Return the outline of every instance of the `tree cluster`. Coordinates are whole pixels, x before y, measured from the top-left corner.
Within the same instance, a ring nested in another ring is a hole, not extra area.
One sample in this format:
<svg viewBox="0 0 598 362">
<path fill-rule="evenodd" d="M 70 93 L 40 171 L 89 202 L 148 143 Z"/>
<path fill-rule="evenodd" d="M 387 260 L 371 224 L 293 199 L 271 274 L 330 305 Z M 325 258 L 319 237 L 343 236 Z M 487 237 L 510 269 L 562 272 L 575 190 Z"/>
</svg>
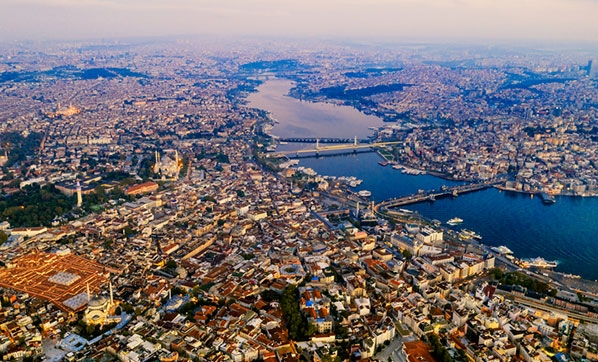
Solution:
<svg viewBox="0 0 598 362">
<path fill-rule="evenodd" d="M 41 188 L 37 185 L 30 185 L 15 193 L 11 197 L 3 198 L 0 202 L 0 212 L 3 220 L 7 220 L 13 227 L 34 226 L 38 226 L 42 225 L 49 226 L 54 218 L 62 215 L 71 210 L 75 200 L 64 195 L 51 183 Z"/>
<path fill-rule="evenodd" d="M 281 299 L 281 306 L 286 323 L 290 339 L 297 341 L 301 341 L 305 340 L 315 332 L 314 326 L 308 323 L 307 319 L 300 310 L 298 302 L 299 298 L 299 294 L 297 286 L 293 285 L 288 285 L 283 291 Z"/>
<path fill-rule="evenodd" d="M 531 291 L 551 296 L 556 296 L 556 290 L 546 283 L 531 277 L 523 273 L 519 272 L 504 273 L 501 269 L 495 268 L 490 271 L 490 276 L 499 281 L 503 284 L 508 285 L 518 285 L 526 288 Z"/>
<path fill-rule="evenodd" d="M 449 362 L 453 361 L 453 360 L 448 351 L 441 343 L 437 335 L 435 334 L 431 334 L 427 337 L 433 349 L 432 353 L 436 360 L 440 362 Z"/>
<path fill-rule="evenodd" d="M 4 134 L 0 135 L 0 142 L 8 154 L 8 159 L 5 165 L 6 167 L 10 167 L 18 162 L 25 161 L 27 157 L 35 154 L 41 143 L 43 136 L 41 133 L 33 132 L 24 137 L 20 132 L 9 132 Z"/>
</svg>

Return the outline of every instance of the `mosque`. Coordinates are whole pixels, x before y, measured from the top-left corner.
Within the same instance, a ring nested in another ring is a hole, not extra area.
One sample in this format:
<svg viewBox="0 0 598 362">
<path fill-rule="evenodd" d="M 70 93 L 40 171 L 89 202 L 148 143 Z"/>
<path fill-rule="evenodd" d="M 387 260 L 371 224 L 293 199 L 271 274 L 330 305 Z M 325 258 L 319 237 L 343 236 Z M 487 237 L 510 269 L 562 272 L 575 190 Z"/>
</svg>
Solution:
<svg viewBox="0 0 598 362">
<path fill-rule="evenodd" d="M 112 284 L 110 284 L 110 295 L 109 299 L 105 297 L 100 295 L 96 295 L 92 297 L 89 291 L 89 287 L 87 292 L 88 296 L 88 305 L 85 311 L 84 321 L 88 324 L 93 325 L 103 325 L 111 314 L 111 310 L 114 306 L 113 294 L 112 289 Z"/>
<path fill-rule="evenodd" d="M 169 178 L 178 179 L 178 175 L 180 171 L 182 165 L 182 161 L 179 157 L 177 149 L 174 152 L 174 158 L 171 152 L 166 153 L 163 158 L 158 151 L 155 152 L 155 156 L 154 173 L 160 175 L 164 178 Z"/>
</svg>

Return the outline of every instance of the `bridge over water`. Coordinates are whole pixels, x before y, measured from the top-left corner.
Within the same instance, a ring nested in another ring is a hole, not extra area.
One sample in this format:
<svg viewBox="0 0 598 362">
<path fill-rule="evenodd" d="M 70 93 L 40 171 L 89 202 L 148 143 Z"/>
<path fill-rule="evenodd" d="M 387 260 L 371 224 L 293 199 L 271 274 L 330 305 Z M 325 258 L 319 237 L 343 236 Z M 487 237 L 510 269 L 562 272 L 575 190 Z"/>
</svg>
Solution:
<svg viewBox="0 0 598 362">
<path fill-rule="evenodd" d="M 298 155 L 308 153 L 313 153 L 318 154 L 322 152 L 333 151 L 338 151 L 355 150 L 382 147 L 395 144 L 402 144 L 402 141 L 385 142 L 365 143 L 358 143 L 355 137 L 352 144 L 341 144 L 322 146 L 319 145 L 319 139 L 316 139 L 316 144 L 314 148 L 296 150 L 280 151 L 274 153 L 268 154 L 268 157 L 282 157 L 292 155 L 300 156 Z"/>
<path fill-rule="evenodd" d="M 423 192 L 397 198 L 386 200 L 375 205 L 374 209 L 377 213 L 379 210 L 384 211 L 401 206 L 427 201 L 433 201 L 439 198 L 451 196 L 457 196 L 461 194 L 477 191 L 489 188 L 496 184 L 504 182 L 504 178 L 499 180 L 489 181 L 482 183 L 472 183 L 450 187 L 439 191 L 435 190 Z"/>
<path fill-rule="evenodd" d="M 279 142 L 296 143 L 326 143 L 324 144 L 331 143 L 367 143 L 371 141 L 368 139 L 344 138 L 279 138 Z"/>
</svg>

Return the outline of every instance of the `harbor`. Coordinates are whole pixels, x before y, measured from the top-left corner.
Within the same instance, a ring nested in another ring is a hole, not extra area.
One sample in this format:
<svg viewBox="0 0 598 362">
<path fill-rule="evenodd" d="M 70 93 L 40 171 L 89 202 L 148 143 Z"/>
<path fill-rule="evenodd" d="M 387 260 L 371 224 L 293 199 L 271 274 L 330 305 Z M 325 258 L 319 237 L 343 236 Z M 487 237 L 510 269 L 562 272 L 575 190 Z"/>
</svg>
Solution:
<svg viewBox="0 0 598 362">
<path fill-rule="evenodd" d="M 432 220 L 448 220 L 457 216 L 465 221 L 458 227 L 474 231 L 482 236 L 483 243 L 491 247 L 506 246 L 519 258 L 535 258 L 540 256 L 549 261 L 559 260 L 555 272 L 580 276 L 590 280 L 598 279 L 598 271 L 594 266 L 598 264 L 598 251 L 595 245 L 595 236 L 598 232 L 598 198 L 559 197 L 557 202 L 549 204 L 542 202 L 541 196 L 530 198 L 530 193 L 506 189 L 498 184 L 467 193 L 425 200 L 423 195 L 419 195 L 420 200 L 395 206 L 396 212 L 408 211 L 412 214 Z M 386 159 L 374 152 L 350 154 L 335 157 L 303 158 L 298 161 L 300 166 L 313 169 L 318 175 L 354 177 L 364 181 L 351 189 L 358 198 L 358 191 L 367 190 L 370 194 L 370 199 L 380 203 L 385 200 L 400 199 L 418 194 L 418 190 L 442 190 L 443 186 L 450 188 L 465 183 L 441 178 L 432 173 L 412 174 L 395 169 L 391 159 Z M 281 95 L 285 92 L 284 87 L 277 86 L 268 90 L 268 102 L 259 103 L 268 110 L 284 110 L 276 115 L 279 124 L 274 125 L 273 133 L 282 137 L 302 137 L 289 131 L 291 126 L 297 124 L 297 115 L 302 113 L 304 103 Z M 335 127 L 324 121 L 316 124 L 311 117 L 303 127 L 307 129 L 300 131 L 311 137 L 321 137 L 366 138 L 372 131 L 367 129 L 377 123 L 370 118 L 364 120 L 358 111 L 356 118 L 343 120 L 343 124 Z M 326 112 L 345 112 L 344 107 L 321 104 L 322 108 L 329 108 Z M 289 144 L 278 147 L 288 149 L 298 144 Z M 273 98 L 272 92 L 280 91 L 278 98 Z M 344 135 L 335 135 L 341 127 Z M 353 113 L 347 110 L 346 116 L 352 117 Z M 317 117 L 312 111 L 309 116 Z M 381 162 L 388 162 L 385 167 Z M 570 281 L 576 279 L 564 278 Z"/>
</svg>

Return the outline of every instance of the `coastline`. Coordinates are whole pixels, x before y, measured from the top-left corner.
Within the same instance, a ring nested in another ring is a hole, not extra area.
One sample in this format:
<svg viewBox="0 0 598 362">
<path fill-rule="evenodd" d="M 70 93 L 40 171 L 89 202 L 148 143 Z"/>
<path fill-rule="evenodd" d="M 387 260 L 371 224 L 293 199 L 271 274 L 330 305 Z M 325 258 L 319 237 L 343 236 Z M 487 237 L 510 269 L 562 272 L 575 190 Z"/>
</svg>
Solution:
<svg viewBox="0 0 598 362">
<path fill-rule="evenodd" d="M 455 182 L 462 182 L 473 181 L 470 179 L 464 179 L 452 177 L 452 176 L 445 173 L 436 171 L 424 170 L 424 173 L 439 179 Z M 398 165 L 391 152 L 387 152 L 383 149 L 374 150 L 380 158 L 375 161 L 385 161 L 392 165 Z M 540 191 L 526 191 L 506 188 L 504 185 L 493 185 L 500 190 L 511 191 L 526 194 L 536 194 Z M 423 170 L 418 165 L 410 166 L 401 163 L 402 166 L 416 170 Z M 591 196 L 589 195 L 577 195 L 561 193 L 562 196 Z M 591 282 L 593 278 L 587 277 L 584 281 Z M 352 190 L 345 190 L 348 191 L 345 195 L 349 195 L 353 193 Z M 501 240 L 500 242 L 496 240 L 498 246 L 502 242 L 506 242 Z M 534 253 L 534 256 L 543 255 L 540 253 Z M 345 173 L 351 174 L 349 168 Z M 482 231 L 474 227 L 471 229 L 480 231 Z M 376 165 L 375 167 L 385 168 L 382 166 Z M 417 218 L 423 216 L 420 212 Z M 389 170 L 387 171 L 394 172 L 393 170 Z M 544 210 L 548 210 L 551 208 L 547 208 Z M 425 214 L 429 217 L 431 215 Z M 598 195 L 591 195 L 594 196 L 598 196 Z M 567 284 L 569 284 L 567 279 Z"/>
<path fill-rule="evenodd" d="M 449 181 L 460 182 L 478 182 L 483 180 L 454 178 L 445 173 L 437 171 L 419 168 L 414 166 L 398 163 L 389 159 L 377 149 L 376 153 L 383 159 L 390 164 L 394 165 L 398 165 L 406 169 L 412 169 L 421 172 L 422 174 L 426 174 Z M 493 185 L 493 187 L 499 190 L 531 195 L 537 195 L 546 191 L 540 190 L 521 190 L 507 187 L 503 185 Z M 552 196 L 573 197 L 578 197 L 582 198 L 589 197 L 598 197 L 598 191 L 593 193 L 586 193 L 580 194 L 568 191 L 558 193 L 558 194 L 547 192 L 546 193 Z"/>
</svg>

